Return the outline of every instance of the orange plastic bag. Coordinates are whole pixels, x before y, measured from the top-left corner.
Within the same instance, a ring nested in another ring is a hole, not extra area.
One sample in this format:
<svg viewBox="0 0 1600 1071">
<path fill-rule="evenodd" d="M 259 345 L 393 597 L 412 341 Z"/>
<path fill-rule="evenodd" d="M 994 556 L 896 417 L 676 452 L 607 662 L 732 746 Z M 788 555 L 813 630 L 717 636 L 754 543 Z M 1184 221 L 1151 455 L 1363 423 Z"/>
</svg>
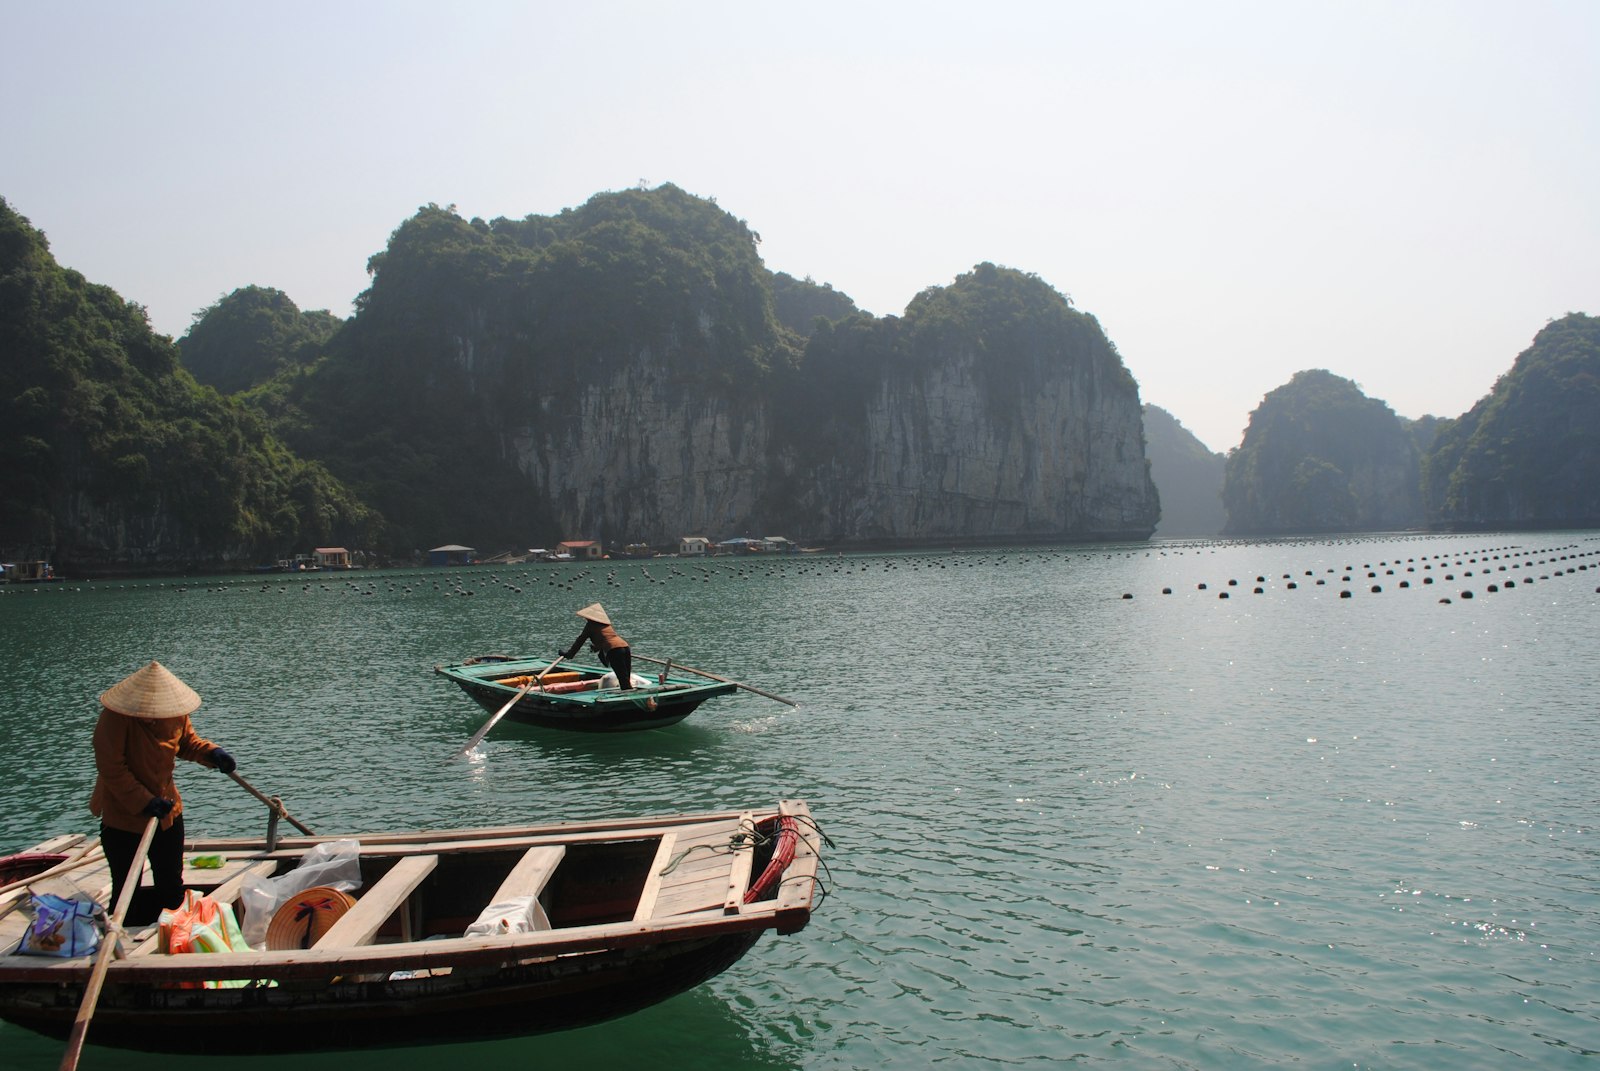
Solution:
<svg viewBox="0 0 1600 1071">
<path fill-rule="evenodd" d="M 161 949 L 168 954 L 251 951 L 237 923 L 231 904 L 220 903 L 186 888 L 183 902 L 176 908 L 164 910 L 159 919 Z M 207 988 L 230 988 L 248 985 L 248 981 L 209 981 L 202 984 Z M 191 988 L 199 986 L 185 984 Z"/>
</svg>

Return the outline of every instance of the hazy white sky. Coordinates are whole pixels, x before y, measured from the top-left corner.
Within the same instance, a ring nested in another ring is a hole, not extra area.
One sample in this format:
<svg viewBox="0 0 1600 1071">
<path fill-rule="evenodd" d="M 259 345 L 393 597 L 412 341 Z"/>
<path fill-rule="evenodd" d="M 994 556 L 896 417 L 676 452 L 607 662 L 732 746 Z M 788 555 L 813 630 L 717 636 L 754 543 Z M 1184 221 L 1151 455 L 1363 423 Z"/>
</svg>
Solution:
<svg viewBox="0 0 1600 1071">
<path fill-rule="evenodd" d="M 181 336 L 197 311 L 241 285 L 279 287 L 301 306 L 347 315 L 389 233 L 424 203 L 454 204 L 466 218 L 558 213 L 601 191 L 669 181 L 718 203 L 760 233 L 767 267 L 830 283 L 876 315 L 898 314 L 918 291 L 990 261 L 1036 274 L 1099 319 L 1150 402 L 1167 408 L 1214 450 L 1234 447 L 1260 398 L 1303 368 L 1330 368 L 1407 416 L 1461 414 L 1486 392 L 1549 319 L 1600 305 L 1600 2 L 1200 2 L 722 3 L 101 2 L 0 0 L 0 196 L 47 234 L 58 261 L 146 306 L 158 331 Z"/>
</svg>

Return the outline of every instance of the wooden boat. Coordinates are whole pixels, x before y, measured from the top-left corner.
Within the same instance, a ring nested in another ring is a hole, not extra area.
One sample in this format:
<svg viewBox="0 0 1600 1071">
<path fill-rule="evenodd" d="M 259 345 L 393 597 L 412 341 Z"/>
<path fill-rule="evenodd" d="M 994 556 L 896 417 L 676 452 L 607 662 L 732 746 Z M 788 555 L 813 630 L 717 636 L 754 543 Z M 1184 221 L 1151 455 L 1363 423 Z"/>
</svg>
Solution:
<svg viewBox="0 0 1600 1071">
<path fill-rule="evenodd" d="M 659 728 L 680 722 L 706 700 L 736 691 L 736 683 L 683 675 L 649 676 L 649 684 L 626 690 L 602 686 L 605 669 L 561 664 L 518 699 L 506 717 L 545 727 L 591 732 L 611 732 Z M 498 711 L 551 663 L 546 660 L 491 655 L 435 667 L 435 672 L 453 681 L 486 710 Z"/>
<path fill-rule="evenodd" d="M 769 809 L 555 825 L 358 836 L 363 883 L 350 906 L 308 947 L 174 954 L 161 951 L 159 931 L 124 936 L 125 956 L 111 961 L 87 1037 L 91 1044 L 187 1053 L 295 1052 L 524 1035 L 584 1025 L 627 1014 L 698 985 L 738 961 L 767 929 L 788 935 L 806 926 L 816 899 L 820 836 L 803 801 L 785 801 Z M 93 958 L 60 959 L 14 954 L 27 920 L 16 910 L 0 920 L 0 1019 L 52 1036 L 68 1035 L 90 973 Z M 185 869 L 186 883 L 225 903 L 234 901 L 248 871 L 270 876 L 293 869 L 308 848 L 331 837 L 286 838 L 270 851 L 262 839 L 196 840 L 186 844 L 185 859 L 214 854 L 227 860 L 220 870 Z M 83 837 L 61 837 L 31 849 L 38 854 L 78 853 L 81 866 L 34 879 L 38 891 L 86 891 L 104 904 L 110 881 L 104 861 Z M 536 897 L 529 931 L 462 936 L 487 909 L 520 897 Z M 248 980 L 233 989 L 206 987 L 222 980 Z"/>
</svg>

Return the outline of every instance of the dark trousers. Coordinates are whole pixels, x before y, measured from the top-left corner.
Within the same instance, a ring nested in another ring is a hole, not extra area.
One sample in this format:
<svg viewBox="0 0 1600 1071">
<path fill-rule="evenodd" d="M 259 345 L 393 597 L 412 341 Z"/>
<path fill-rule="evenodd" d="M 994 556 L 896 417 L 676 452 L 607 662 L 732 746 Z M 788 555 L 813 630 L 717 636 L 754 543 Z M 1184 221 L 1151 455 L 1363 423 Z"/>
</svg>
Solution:
<svg viewBox="0 0 1600 1071">
<path fill-rule="evenodd" d="M 617 676 L 619 689 L 632 689 L 631 650 L 628 646 L 612 649 L 607 652 L 606 664 Z"/>
<path fill-rule="evenodd" d="M 161 909 L 179 906 L 183 897 L 183 861 L 184 823 L 181 814 L 168 829 L 157 829 L 146 854 L 154 886 L 141 886 L 136 889 L 124 922 L 129 927 L 157 922 Z M 115 909 L 143 834 L 111 828 L 101 824 L 101 842 L 111 872 L 113 884 L 108 914 Z"/>
</svg>

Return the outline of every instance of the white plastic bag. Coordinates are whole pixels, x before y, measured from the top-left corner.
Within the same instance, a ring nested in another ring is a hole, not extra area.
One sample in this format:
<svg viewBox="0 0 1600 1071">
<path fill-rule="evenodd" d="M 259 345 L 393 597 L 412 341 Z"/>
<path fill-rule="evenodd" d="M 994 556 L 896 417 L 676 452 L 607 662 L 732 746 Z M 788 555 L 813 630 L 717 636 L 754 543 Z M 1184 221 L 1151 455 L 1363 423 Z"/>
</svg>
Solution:
<svg viewBox="0 0 1600 1071">
<path fill-rule="evenodd" d="M 618 687 L 619 679 L 615 671 L 609 671 L 600 678 L 599 688 L 604 689 L 613 689 Z M 643 688 L 653 686 L 655 682 L 634 672 L 631 676 L 633 688 Z"/>
<path fill-rule="evenodd" d="M 240 900 L 245 912 L 242 928 L 245 940 L 253 948 L 264 947 L 267 929 L 278 906 L 290 897 L 306 889 L 318 886 L 330 886 L 346 893 L 361 886 L 359 841 L 350 839 L 322 842 L 309 850 L 294 870 L 270 879 L 248 874 L 242 882 Z"/>
<path fill-rule="evenodd" d="M 535 896 L 527 895 L 493 903 L 486 908 L 475 921 L 467 927 L 464 936 L 494 936 L 512 933 L 523 933 L 548 927 Z"/>
</svg>

